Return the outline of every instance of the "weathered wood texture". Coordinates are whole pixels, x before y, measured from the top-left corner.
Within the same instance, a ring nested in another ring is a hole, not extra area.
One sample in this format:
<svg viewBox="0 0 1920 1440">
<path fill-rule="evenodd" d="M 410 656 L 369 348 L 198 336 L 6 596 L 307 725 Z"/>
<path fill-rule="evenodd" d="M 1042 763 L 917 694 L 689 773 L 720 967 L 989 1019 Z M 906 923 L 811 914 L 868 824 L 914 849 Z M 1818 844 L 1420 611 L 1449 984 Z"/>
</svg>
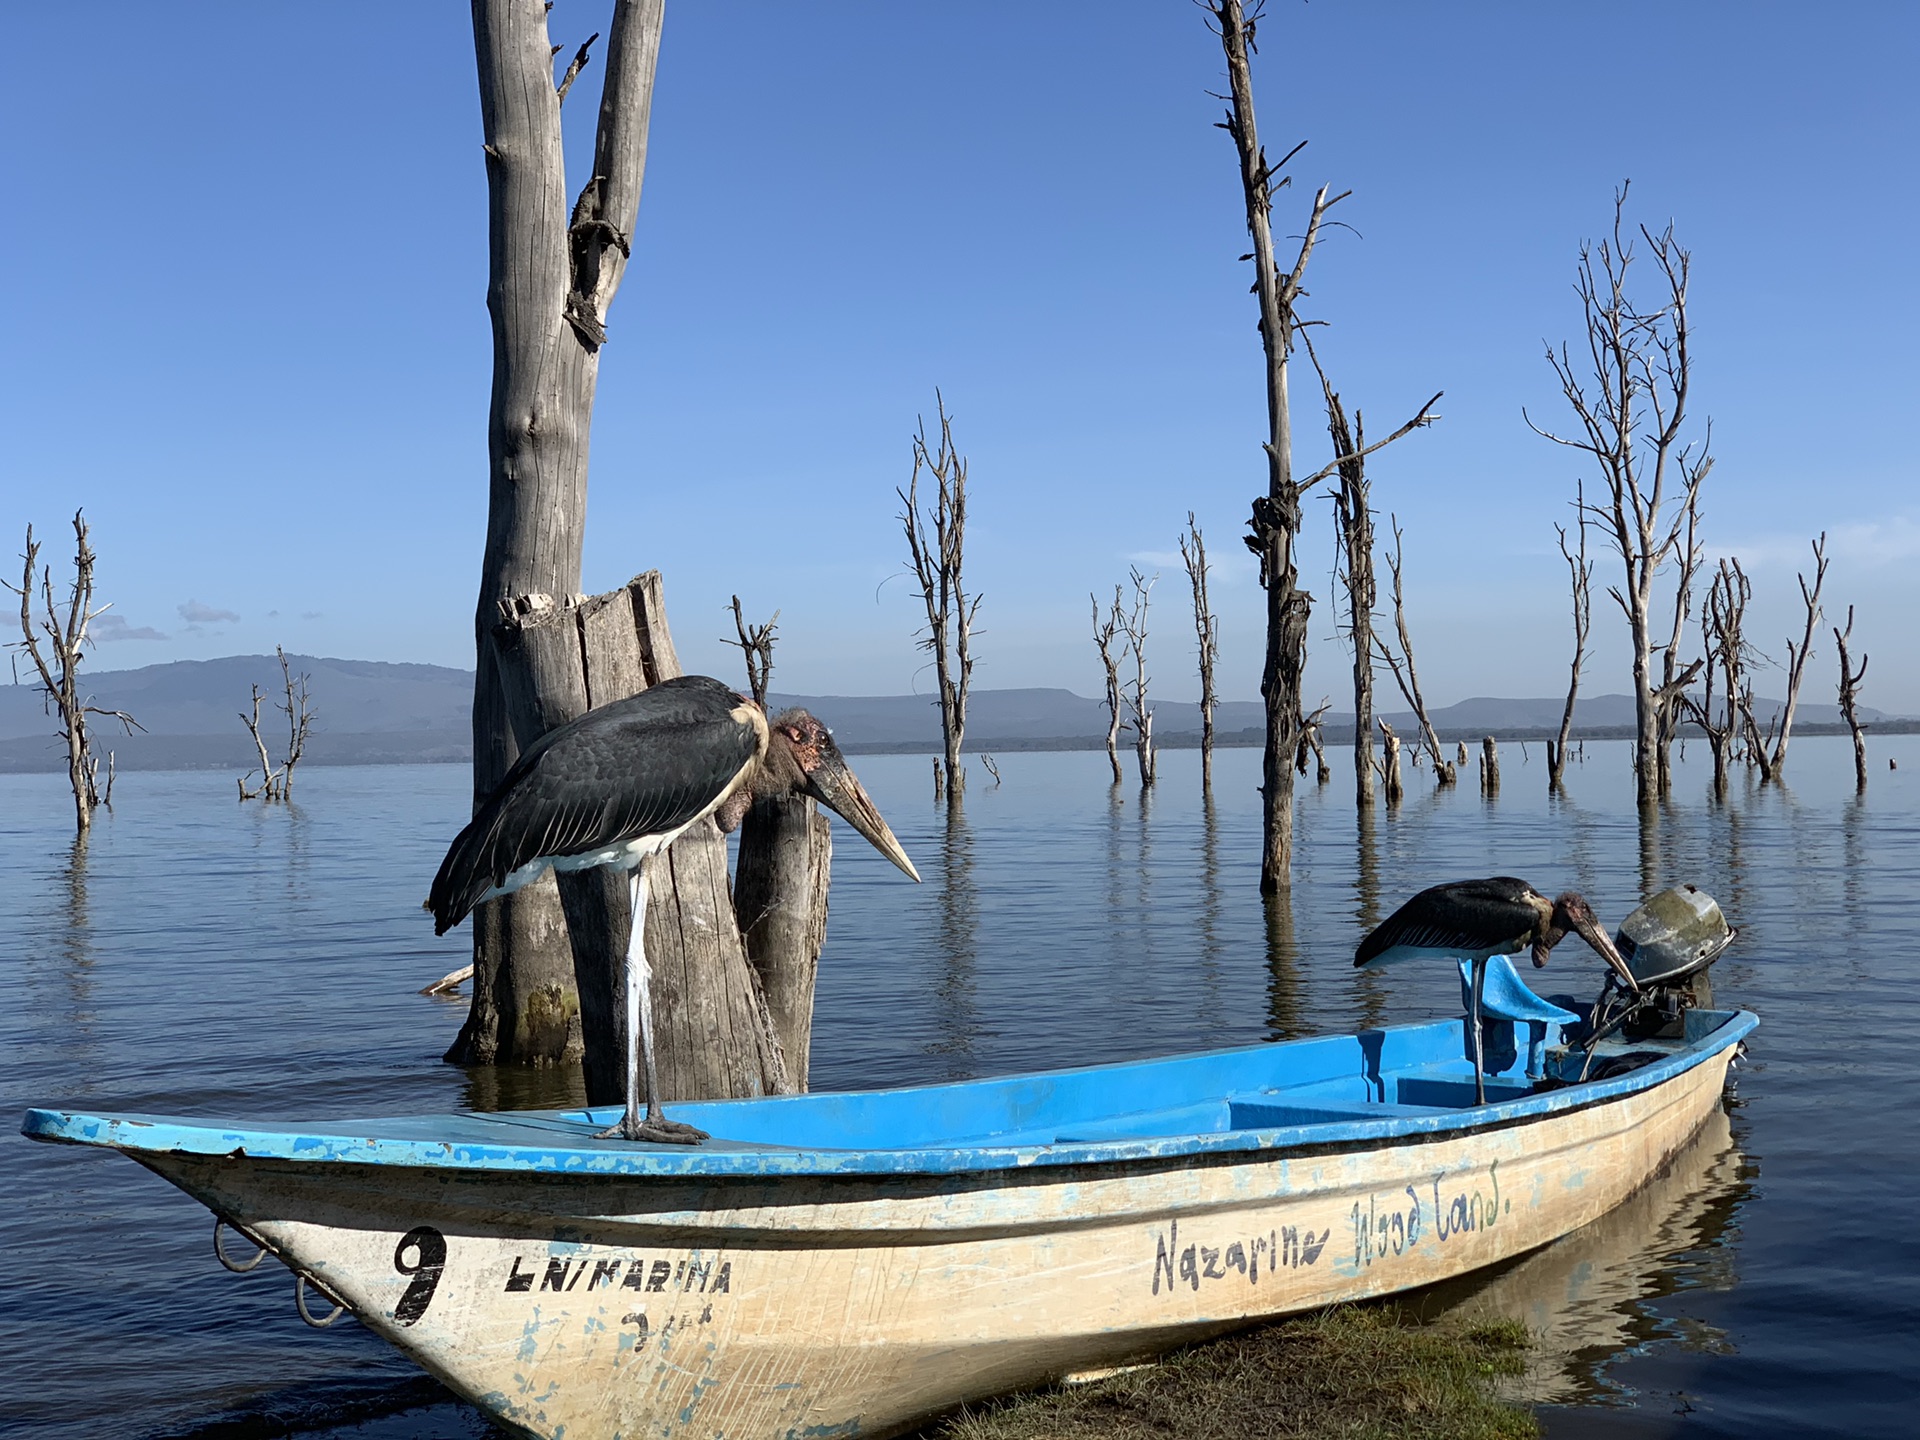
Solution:
<svg viewBox="0 0 1920 1440">
<path fill-rule="evenodd" d="M 784 1089 L 784 1070 L 770 1037 L 773 1028 L 734 920 L 724 837 L 709 819 L 684 835 L 652 869 L 648 959 L 653 971 L 657 1059 L 664 1099 L 755 1095 Z M 591 1104 L 621 1098 L 624 1050 L 618 999 L 620 966 L 631 921 L 627 879 L 604 869 L 537 881 L 551 919 L 540 946 L 511 949 L 491 974 L 477 969 L 470 1020 L 448 1058 L 471 1063 L 557 1064 L 583 1059 Z M 509 713 L 530 717 L 521 745 L 575 716 L 681 673 L 665 617 L 660 576 L 649 571 L 618 591 L 559 604 L 542 595 L 507 600 L 492 638 L 501 655 L 500 674 L 510 680 Z"/>
<path fill-rule="evenodd" d="M 565 712 L 581 698 L 548 698 L 534 679 L 502 670 L 539 650 L 505 652 L 493 641 L 502 603 L 524 595 L 572 596 L 580 589 L 590 425 L 605 318 L 625 266 L 644 173 L 651 94 L 664 0 L 616 0 L 591 176 L 570 215 L 545 6 L 538 0 L 474 0 L 472 9 L 489 200 L 489 289 L 494 361 L 488 427 L 489 521 L 475 615 L 474 794 L 476 805 L 501 781 L 524 745 L 546 728 L 541 715 Z M 450 1056 L 472 1063 L 552 1061 L 579 1052 L 577 997 L 563 980 L 572 966 L 558 892 L 549 879 L 482 907 L 474 916 L 475 1011 Z"/>
<path fill-rule="evenodd" d="M 1480 774 L 1482 794 L 1490 798 L 1497 796 L 1500 789 L 1500 765 L 1495 736 L 1485 736 L 1482 743 L 1483 750 Z"/>
<path fill-rule="evenodd" d="M 826 934 L 832 844 L 830 823 L 809 797 L 784 795 L 757 799 L 748 811 L 741 832 L 735 890 L 735 912 L 750 963 L 759 981 L 792 1092 L 807 1089 L 810 1057 L 810 1037 L 818 959 Z"/>
</svg>

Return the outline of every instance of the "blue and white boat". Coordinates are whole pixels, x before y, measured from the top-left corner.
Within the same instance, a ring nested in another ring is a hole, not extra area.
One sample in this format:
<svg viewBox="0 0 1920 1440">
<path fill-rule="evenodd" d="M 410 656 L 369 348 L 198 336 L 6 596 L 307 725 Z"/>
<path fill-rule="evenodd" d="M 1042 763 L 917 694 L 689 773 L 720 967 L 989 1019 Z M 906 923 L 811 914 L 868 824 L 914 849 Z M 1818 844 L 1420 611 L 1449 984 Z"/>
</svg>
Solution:
<svg viewBox="0 0 1920 1440">
<path fill-rule="evenodd" d="M 1747 1012 L 1690 1007 L 1660 1034 L 1569 1047 L 1585 1022 L 1537 1001 L 1501 961 L 1487 1020 L 1488 1103 L 1477 1107 L 1462 1020 L 1146 1061 L 909 1089 L 679 1104 L 669 1114 L 714 1134 L 697 1150 L 597 1138 L 615 1110 L 442 1115 L 266 1128 L 177 1118 L 32 1110 L 23 1128 L 32 1138 L 115 1148 L 188 1192 L 230 1226 L 508 1427 L 536 1437 L 771 1437 L 883 1435 L 964 1400 L 1099 1371 L 1268 1317 L 1429 1284 L 1530 1251 L 1595 1219 L 1646 1183 L 1718 1107 L 1729 1062 L 1757 1019 Z"/>
</svg>

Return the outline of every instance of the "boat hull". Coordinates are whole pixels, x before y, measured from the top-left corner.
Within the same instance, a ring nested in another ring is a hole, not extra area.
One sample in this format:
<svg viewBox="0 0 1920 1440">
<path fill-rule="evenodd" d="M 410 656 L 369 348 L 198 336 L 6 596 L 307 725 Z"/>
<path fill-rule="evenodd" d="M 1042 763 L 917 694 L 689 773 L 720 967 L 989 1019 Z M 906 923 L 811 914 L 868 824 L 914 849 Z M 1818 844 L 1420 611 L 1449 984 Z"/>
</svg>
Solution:
<svg viewBox="0 0 1920 1440">
<path fill-rule="evenodd" d="M 456 1391 L 523 1432 L 542 1437 L 806 1437 L 889 1434 L 949 1405 L 1130 1361 L 1256 1320 L 1430 1284 L 1525 1253 L 1598 1218 L 1657 1172 L 1720 1103 L 1731 1044 L 1656 1084 L 1538 1116 L 1397 1139 L 997 1169 L 973 1174 L 553 1175 L 145 1151 L 134 1157 L 258 1238 Z"/>
</svg>

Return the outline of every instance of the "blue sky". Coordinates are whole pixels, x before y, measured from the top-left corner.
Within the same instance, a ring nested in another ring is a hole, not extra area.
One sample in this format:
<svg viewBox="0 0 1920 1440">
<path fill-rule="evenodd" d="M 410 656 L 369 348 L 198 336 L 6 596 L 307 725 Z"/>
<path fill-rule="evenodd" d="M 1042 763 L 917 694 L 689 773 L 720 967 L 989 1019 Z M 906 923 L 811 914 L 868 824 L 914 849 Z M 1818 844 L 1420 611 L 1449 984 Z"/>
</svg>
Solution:
<svg viewBox="0 0 1920 1440">
<path fill-rule="evenodd" d="M 915 419 L 943 389 L 973 475 L 971 579 L 985 596 L 976 684 L 1097 686 L 1086 601 L 1137 563 L 1163 568 L 1151 666 L 1168 698 L 1192 695 L 1192 635 L 1173 541 L 1192 508 L 1218 556 L 1225 695 L 1256 694 L 1262 605 L 1237 534 L 1263 477 L 1261 376 L 1233 155 L 1208 89 L 1224 89 L 1218 47 L 1190 3 L 692 5 L 670 3 L 634 262 L 611 316 L 595 428 L 585 582 L 596 590 L 658 565 L 683 656 L 732 676 L 727 596 L 782 615 L 776 686 L 818 693 L 925 689 L 895 514 Z M 1633 218 L 1674 225 L 1695 256 L 1696 412 L 1715 427 L 1707 541 L 1752 562 L 1754 635 L 1782 656 L 1807 538 L 1830 532 L 1829 611 L 1859 605 L 1871 705 L 1920 713 L 1920 520 L 1905 414 L 1916 383 L 1913 155 L 1920 146 L 1909 76 L 1920 12 L 1908 6 L 1273 3 L 1255 76 L 1270 151 L 1308 139 L 1276 221 L 1293 234 L 1317 183 L 1355 191 L 1307 278 L 1335 384 L 1383 430 L 1441 389 L 1443 422 L 1374 461 L 1375 501 L 1405 526 L 1412 621 L 1429 699 L 1555 693 L 1566 671 L 1565 576 L 1551 543 L 1580 469 L 1521 422 L 1563 418 L 1542 342 L 1574 337 L 1573 259 L 1631 177 Z M 131 633 L 95 651 L 102 668 L 263 649 L 467 665 L 485 505 L 485 199 L 468 9 L 459 4 L 154 7 L 125 2 L 13 10 L 0 89 L 0 410 L 12 441 L 0 472 L 0 531 L 33 523 L 61 555 L 65 517 L 84 504 L 101 558 L 101 590 Z M 1332 634 L 1328 512 L 1310 507 L 1303 564 L 1316 597 L 1309 687 L 1338 699 L 1347 662 Z M 1621 621 L 1598 596 L 1593 691 L 1627 689 Z M 597 65 L 566 105 L 576 182 L 589 150 Z M 606 4 L 559 0 L 552 35 L 568 47 L 605 25 Z M 1295 383 L 1301 463 L 1325 459 L 1312 392 Z M 1830 635 L 1805 693 L 1831 699 Z"/>
</svg>

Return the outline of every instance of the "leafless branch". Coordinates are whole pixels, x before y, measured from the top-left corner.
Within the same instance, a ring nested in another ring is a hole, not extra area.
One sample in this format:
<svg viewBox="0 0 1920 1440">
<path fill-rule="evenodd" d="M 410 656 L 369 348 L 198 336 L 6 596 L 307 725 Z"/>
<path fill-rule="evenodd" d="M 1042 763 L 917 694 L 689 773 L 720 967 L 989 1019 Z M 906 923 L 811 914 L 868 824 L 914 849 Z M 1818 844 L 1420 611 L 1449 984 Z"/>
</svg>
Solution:
<svg viewBox="0 0 1920 1440">
<path fill-rule="evenodd" d="M 773 664 L 773 650 L 780 611 L 776 610 L 770 620 L 760 625 L 750 625 L 745 621 L 741 602 L 737 594 L 732 596 L 731 606 L 736 625 L 737 638 L 730 641 L 722 636 L 722 643 L 734 646 L 742 651 L 749 682 L 749 693 L 762 708 L 766 707 Z"/>
</svg>

